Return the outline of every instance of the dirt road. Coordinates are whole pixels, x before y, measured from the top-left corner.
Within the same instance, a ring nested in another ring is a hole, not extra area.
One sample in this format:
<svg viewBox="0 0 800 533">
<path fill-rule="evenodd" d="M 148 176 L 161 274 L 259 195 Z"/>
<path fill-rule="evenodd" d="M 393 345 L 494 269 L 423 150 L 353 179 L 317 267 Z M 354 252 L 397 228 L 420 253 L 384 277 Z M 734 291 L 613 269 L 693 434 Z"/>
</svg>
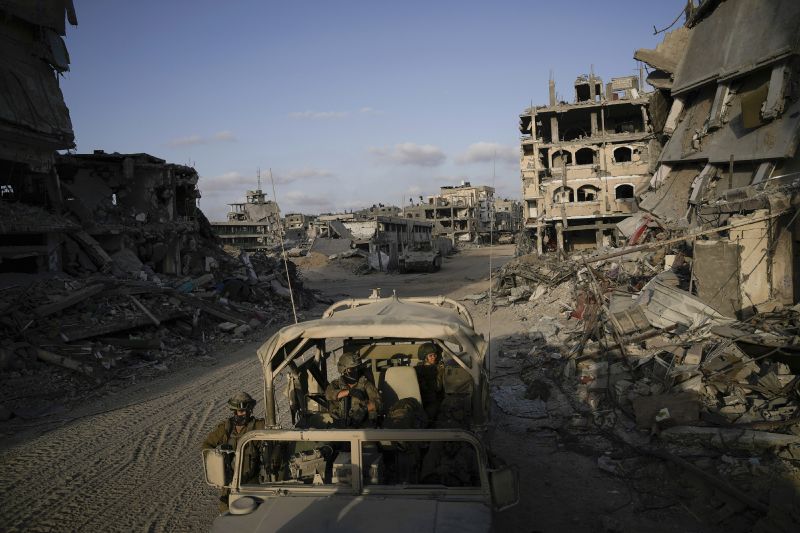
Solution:
<svg viewBox="0 0 800 533">
<path fill-rule="evenodd" d="M 203 483 L 199 444 L 207 432 L 228 413 L 223 402 L 236 391 L 244 389 L 255 395 L 261 390 L 261 374 L 254 355 L 257 344 L 250 344 L 231 354 L 217 356 L 213 366 L 201 366 L 75 409 L 58 420 L 46 420 L 25 434 L 1 444 L 0 463 L 0 529 L 6 531 L 206 531 L 216 514 L 215 491 Z M 441 272 L 429 274 L 355 276 L 335 269 L 307 272 L 308 283 L 332 296 L 367 296 L 371 287 L 382 286 L 385 295 L 395 288 L 399 294 L 432 295 L 445 293 L 458 296 L 487 285 L 489 250 L 476 248 L 446 260 Z M 492 251 L 495 266 L 510 259 L 512 247 L 497 247 Z"/>
<path fill-rule="evenodd" d="M 216 513 L 216 492 L 203 482 L 199 442 L 228 413 L 224 401 L 236 391 L 244 389 L 260 397 L 261 375 L 255 356 L 256 342 L 185 371 L 111 396 L 102 401 L 75 409 L 59 420 L 44 420 L 41 425 L 0 444 L 0 530 L 10 531 L 207 531 Z M 621 480 L 600 471 L 593 450 L 574 450 L 555 429 L 530 428 L 526 420 L 495 410 L 492 449 L 521 468 L 523 503 L 495 517 L 498 530 L 525 532 L 542 531 L 703 531 L 687 513 L 666 513 L 655 509 L 645 514 L 631 507 L 631 489 Z M 456 298 L 488 288 L 489 249 L 472 249 L 446 260 L 440 273 L 426 274 L 356 276 L 334 265 L 303 272 L 308 284 L 332 298 L 365 297 L 373 287 L 381 287 L 385 296 L 395 289 L 399 295 L 448 295 Z M 491 318 L 492 347 L 494 353 L 508 336 L 525 331 L 527 323 L 538 317 L 526 317 L 514 307 L 496 309 Z M 488 307 L 468 304 L 479 332 L 489 333 Z M 510 260 L 513 247 L 503 246 L 491 251 L 493 265 L 498 266 Z M 515 379 L 516 373 L 507 371 L 494 386 Z M 325 310 L 323 305 L 306 317 L 310 318 Z M 508 368 L 508 362 L 500 356 L 498 362 Z"/>
</svg>

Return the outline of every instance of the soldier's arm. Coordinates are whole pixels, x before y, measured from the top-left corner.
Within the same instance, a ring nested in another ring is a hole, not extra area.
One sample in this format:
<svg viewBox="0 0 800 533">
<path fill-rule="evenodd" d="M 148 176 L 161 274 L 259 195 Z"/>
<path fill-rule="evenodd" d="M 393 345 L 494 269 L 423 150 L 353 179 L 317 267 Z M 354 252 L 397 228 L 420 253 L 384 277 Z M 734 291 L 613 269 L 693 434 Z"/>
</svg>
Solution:
<svg viewBox="0 0 800 533">
<path fill-rule="evenodd" d="M 377 412 L 380 412 L 382 408 L 382 402 L 379 391 L 374 384 L 368 381 L 365 388 L 369 401 L 372 402 Z"/>
<path fill-rule="evenodd" d="M 202 449 L 212 449 L 224 443 L 225 435 L 225 422 L 223 421 L 212 431 L 208 434 L 202 445 Z"/>
<path fill-rule="evenodd" d="M 328 385 L 326 389 L 325 394 L 326 399 L 330 402 L 335 401 L 340 398 L 338 396 L 342 390 L 339 386 L 339 382 L 338 379 L 333 381 Z"/>
</svg>

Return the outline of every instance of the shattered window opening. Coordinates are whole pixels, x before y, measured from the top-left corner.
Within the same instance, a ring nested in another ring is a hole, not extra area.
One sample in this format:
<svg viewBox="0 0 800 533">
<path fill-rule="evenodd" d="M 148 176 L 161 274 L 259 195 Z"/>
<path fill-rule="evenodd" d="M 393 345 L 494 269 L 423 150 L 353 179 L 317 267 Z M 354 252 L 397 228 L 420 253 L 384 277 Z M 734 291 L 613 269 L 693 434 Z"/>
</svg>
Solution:
<svg viewBox="0 0 800 533">
<path fill-rule="evenodd" d="M 633 185 L 627 184 L 624 184 L 616 186 L 615 191 L 615 196 L 617 200 L 626 200 L 634 198 L 634 189 Z"/>
</svg>

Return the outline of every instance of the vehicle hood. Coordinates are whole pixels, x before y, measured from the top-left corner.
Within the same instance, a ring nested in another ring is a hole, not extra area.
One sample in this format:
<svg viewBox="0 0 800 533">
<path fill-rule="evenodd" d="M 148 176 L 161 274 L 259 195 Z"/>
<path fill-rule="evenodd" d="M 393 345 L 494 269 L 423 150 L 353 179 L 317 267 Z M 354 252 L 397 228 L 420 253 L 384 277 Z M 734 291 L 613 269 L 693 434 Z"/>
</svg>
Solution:
<svg viewBox="0 0 800 533">
<path fill-rule="evenodd" d="M 491 530 L 491 509 L 480 501 L 466 502 L 441 501 L 402 497 L 389 497 L 367 496 L 358 497 L 333 495 L 322 497 L 288 496 L 268 499 L 261 503 L 255 511 L 246 515 L 224 515 L 217 518 L 212 527 L 212 533 L 240 531 L 245 532 L 343 532 L 352 533 L 363 532 L 398 533 L 402 532 L 425 533 L 431 532 L 442 533 L 487 532 Z"/>
</svg>

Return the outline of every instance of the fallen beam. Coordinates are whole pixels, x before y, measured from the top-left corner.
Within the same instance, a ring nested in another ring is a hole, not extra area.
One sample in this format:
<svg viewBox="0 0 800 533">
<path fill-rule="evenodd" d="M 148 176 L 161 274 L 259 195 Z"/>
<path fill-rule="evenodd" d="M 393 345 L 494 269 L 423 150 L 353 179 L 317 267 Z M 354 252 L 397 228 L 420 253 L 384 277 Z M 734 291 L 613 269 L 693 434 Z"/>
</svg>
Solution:
<svg viewBox="0 0 800 533">
<path fill-rule="evenodd" d="M 224 311 L 212 304 L 188 295 L 176 292 L 172 295 L 184 302 L 202 310 L 211 315 L 224 321 L 235 323 L 239 325 L 247 324 L 249 322 L 239 315 Z"/>
<path fill-rule="evenodd" d="M 68 357 L 60 355 L 41 349 L 36 348 L 36 351 L 38 359 L 44 362 L 65 368 L 82 374 L 91 377 L 95 377 L 94 368 Z"/>
<path fill-rule="evenodd" d="M 60 332 L 60 337 L 66 342 L 72 342 L 88 338 L 98 337 L 154 324 L 149 316 L 143 316 L 132 319 L 125 319 L 106 324 L 89 327 L 72 328 Z M 176 311 L 157 317 L 161 323 L 189 316 L 191 314 L 183 311 Z"/>
<path fill-rule="evenodd" d="M 71 307 L 89 298 L 102 292 L 105 287 L 102 283 L 86 287 L 59 300 L 51 303 L 42 305 L 33 310 L 38 317 L 42 318 Z"/>
</svg>

